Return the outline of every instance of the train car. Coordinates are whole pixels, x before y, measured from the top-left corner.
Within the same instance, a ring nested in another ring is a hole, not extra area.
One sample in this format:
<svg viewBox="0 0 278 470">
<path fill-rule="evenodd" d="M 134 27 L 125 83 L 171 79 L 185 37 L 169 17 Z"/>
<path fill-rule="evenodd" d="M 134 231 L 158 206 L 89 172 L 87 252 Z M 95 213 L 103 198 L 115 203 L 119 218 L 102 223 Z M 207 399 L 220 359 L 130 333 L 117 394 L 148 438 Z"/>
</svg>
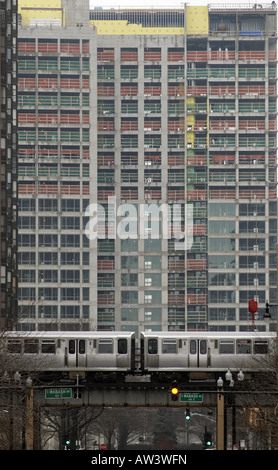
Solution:
<svg viewBox="0 0 278 470">
<path fill-rule="evenodd" d="M 215 372 L 231 370 L 253 370 L 262 366 L 263 360 L 265 365 L 265 361 L 267 356 L 274 353 L 276 342 L 276 333 L 254 332 L 142 332 L 141 337 L 141 366 L 145 373 L 149 373 L 153 378 L 159 375 L 165 379 L 167 377 L 171 378 L 173 374 L 184 374 L 192 372 Z"/>
<path fill-rule="evenodd" d="M 10 366 L 19 370 L 30 370 L 48 372 L 68 372 L 66 371 L 106 374 L 110 372 L 121 374 L 133 373 L 135 366 L 135 334 L 131 332 L 100 332 L 96 331 L 90 332 L 57 332 L 8 332 L 3 336 L 2 345 L 2 354 L 6 354 Z"/>
</svg>

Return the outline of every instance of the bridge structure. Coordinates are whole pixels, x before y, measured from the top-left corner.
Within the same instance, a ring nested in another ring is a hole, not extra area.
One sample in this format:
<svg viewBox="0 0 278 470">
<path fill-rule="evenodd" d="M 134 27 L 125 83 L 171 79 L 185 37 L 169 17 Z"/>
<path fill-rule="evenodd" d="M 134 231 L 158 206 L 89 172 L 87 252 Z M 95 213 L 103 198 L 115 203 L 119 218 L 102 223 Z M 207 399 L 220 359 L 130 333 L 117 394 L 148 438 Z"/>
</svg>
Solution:
<svg viewBox="0 0 278 470">
<path fill-rule="evenodd" d="M 219 387 L 215 382 L 195 381 L 178 385 L 178 393 L 174 396 L 171 392 L 171 383 L 153 383 L 146 381 L 130 381 L 119 384 L 113 383 L 84 383 L 78 375 L 73 379 L 67 379 L 54 384 L 36 384 L 31 382 L 27 385 L 2 385 L 0 389 L 0 409 L 4 409 L 7 405 L 7 393 L 10 401 L 14 401 L 14 397 L 20 394 L 24 397 L 26 406 L 25 415 L 25 450 L 36 450 L 38 443 L 39 425 L 36 421 L 37 409 L 48 407 L 75 408 L 82 407 L 110 407 L 182 407 L 186 408 L 203 407 L 216 408 L 216 450 L 225 450 L 225 408 L 228 403 L 227 397 L 232 394 L 235 399 L 240 390 L 226 391 L 223 386 Z"/>
</svg>

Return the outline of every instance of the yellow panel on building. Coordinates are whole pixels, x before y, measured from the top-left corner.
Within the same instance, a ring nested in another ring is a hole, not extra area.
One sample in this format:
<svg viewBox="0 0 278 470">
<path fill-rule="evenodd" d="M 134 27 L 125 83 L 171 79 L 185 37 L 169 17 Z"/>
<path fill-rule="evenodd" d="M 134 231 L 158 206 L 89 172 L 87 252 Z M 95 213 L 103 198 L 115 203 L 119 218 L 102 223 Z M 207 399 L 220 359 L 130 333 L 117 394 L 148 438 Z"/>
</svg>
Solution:
<svg viewBox="0 0 278 470">
<path fill-rule="evenodd" d="M 50 18 L 56 20 L 61 20 L 61 24 L 64 24 L 64 13 L 62 7 L 61 0 L 45 0 L 42 4 L 42 0 L 18 0 L 18 12 L 22 17 L 22 26 L 29 26 L 32 19 L 45 19 Z"/>
<path fill-rule="evenodd" d="M 188 6 L 186 10 L 186 34 L 191 35 L 207 35 L 209 30 L 209 12 L 207 6 Z"/>
<path fill-rule="evenodd" d="M 98 35 L 179 35 L 184 34 L 184 28 L 172 27 L 168 28 L 164 27 L 158 28 L 160 27 L 143 27 L 142 24 L 130 24 L 125 20 L 95 20 L 90 22 L 90 26 L 96 27 Z"/>
</svg>

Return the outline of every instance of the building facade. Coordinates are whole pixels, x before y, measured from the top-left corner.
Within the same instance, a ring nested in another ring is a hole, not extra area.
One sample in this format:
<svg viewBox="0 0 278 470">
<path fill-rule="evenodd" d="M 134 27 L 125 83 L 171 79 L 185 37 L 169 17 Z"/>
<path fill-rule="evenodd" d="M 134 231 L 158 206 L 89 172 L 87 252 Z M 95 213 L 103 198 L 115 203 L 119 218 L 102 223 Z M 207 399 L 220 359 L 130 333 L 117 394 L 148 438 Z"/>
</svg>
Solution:
<svg viewBox="0 0 278 470">
<path fill-rule="evenodd" d="M 0 127 L 0 159 L 1 165 L 0 192 L 1 210 L 0 263 L 1 277 L 0 300 L 0 329 L 11 328 L 17 317 L 17 0 L 0 1 L 0 58 L 1 62 L 0 69 L 1 80 L 0 93 L 1 106 Z"/>
<path fill-rule="evenodd" d="M 276 263 L 277 207 L 276 184 L 277 125 L 276 82 L 277 77 L 276 6 L 272 5 L 225 8 L 217 5 L 168 9 L 89 10 L 87 2 L 52 0 L 43 8 L 34 1 L 23 0 L 18 4 L 21 21 L 18 46 L 19 128 L 19 296 L 22 329 L 56 329 L 197 330 L 232 330 L 265 329 L 263 318 L 265 301 L 276 302 Z M 254 325 L 247 306 L 250 299 L 257 300 L 259 306 Z M 188 233 L 185 244 L 180 244 L 175 229 L 176 211 L 181 231 Z M 168 211 L 167 234 L 162 231 L 166 207 Z M 159 237 L 152 216 L 156 209 L 158 219 Z M 94 232 L 96 226 L 95 209 L 98 214 L 98 235 Z"/>
</svg>

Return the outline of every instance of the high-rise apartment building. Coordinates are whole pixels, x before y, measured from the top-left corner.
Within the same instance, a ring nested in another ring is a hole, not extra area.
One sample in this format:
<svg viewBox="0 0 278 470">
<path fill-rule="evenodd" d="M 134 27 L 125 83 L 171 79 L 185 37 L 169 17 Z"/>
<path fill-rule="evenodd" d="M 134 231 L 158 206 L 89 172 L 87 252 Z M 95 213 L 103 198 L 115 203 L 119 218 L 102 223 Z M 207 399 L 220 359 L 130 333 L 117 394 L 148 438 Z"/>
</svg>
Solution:
<svg viewBox="0 0 278 470">
<path fill-rule="evenodd" d="M 276 261 L 277 205 L 276 187 L 277 119 L 276 87 L 277 71 L 276 8 L 274 4 L 226 7 L 216 5 L 166 9 L 90 9 L 87 1 L 53 0 L 43 6 L 34 0 L 20 0 L 19 5 L 20 20 L 18 49 L 19 125 L 19 297 L 23 329 L 57 329 L 194 330 L 247 330 L 254 327 L 248 308 L 249 299 L 257 300 L 259 308 L 254 328 L 265 329 L 263 318 L 265 301 L 276 302 Z M 183 246 L 175 242 L 173 214 L 180 209 L 182 214 L 182 231 L 186 225 L 186 213 L 192 218 L 192 243 Z M 161 209 L 159 239 L 155 237 L 151 217 L 153 209 L 163 206 L 171 209 L 170 236 L 163 236 L 163 213 Z M 85 230 L 95 214 L 86 212 L 88 205 L 97 203 L 105 221 L 99 220 L 99 237 L 88 239 Z M 138 236 L 126 238 L 117 230 L 125 219 L 125 231 Z M 130 217 L 143 214 L 143 223 L 136 226 Z"/>
<path fill-rule="evenodd" d="M 1 209 L 0 262 L 1 279 L 0 294 L 0 329 L 11 328 L 17 317 L 17 0 L 0 1 L 0 74 L 1 78 L 0 93 L 1 110 L 0 121 L 0 202 Z"/>
</svg>

